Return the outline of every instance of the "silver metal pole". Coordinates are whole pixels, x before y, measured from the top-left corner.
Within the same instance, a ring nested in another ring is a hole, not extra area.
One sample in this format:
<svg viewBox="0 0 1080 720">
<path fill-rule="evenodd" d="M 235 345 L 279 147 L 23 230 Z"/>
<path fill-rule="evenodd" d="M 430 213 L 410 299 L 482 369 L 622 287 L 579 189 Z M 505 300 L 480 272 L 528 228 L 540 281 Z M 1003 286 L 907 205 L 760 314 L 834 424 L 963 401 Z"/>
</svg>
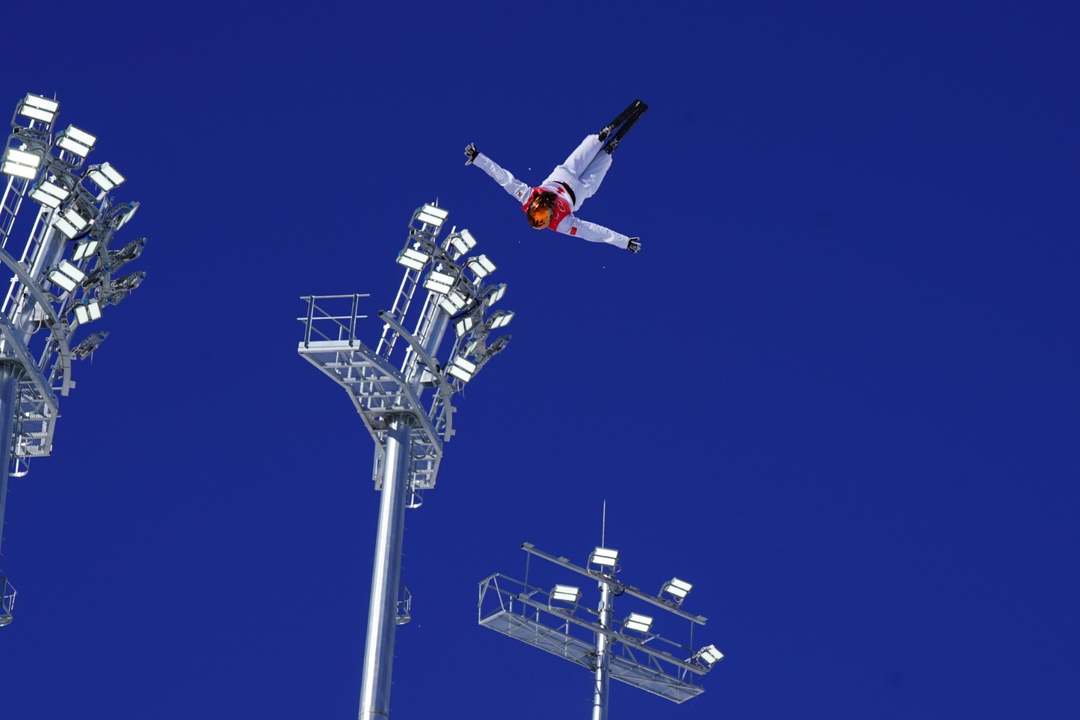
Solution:
<svg viewBox="0 0 1080 720">
<path fill-rule="evenodd" d="M 399 591 L 405 513 L 409 479 L 410 427 L 405 419 L 391 420 L 387 435 L 383 467 L 382 486 L 365 648 L 359 720 L 372 720 L 389 717 L 389 709 L 398 595 Z"/>
<path fill-rule="evenodd" d="M 0 365 L 0 546 L 2 548 L 5 509 L 12 450 L 11 443 L 13 437 L 17 398 L 18 383 L 22 373 L 21 367 L 17 364 L 3 361 Z M 0 593 L 4 588 L 0 587 Z"/>
<path fill-rule="evenodd" d="M 609 664 L 610 652 L 608 635 L 596 633 L 596 663 L 592 712 L 591 720 L 606 720 L 608 705 L 609 675 Z M 612 593 L 610 583 L 600 581 L 601 598 L 598 610 L 600 627 L 608 630 L 611 626 L 612 602 Z"/>
</svg>

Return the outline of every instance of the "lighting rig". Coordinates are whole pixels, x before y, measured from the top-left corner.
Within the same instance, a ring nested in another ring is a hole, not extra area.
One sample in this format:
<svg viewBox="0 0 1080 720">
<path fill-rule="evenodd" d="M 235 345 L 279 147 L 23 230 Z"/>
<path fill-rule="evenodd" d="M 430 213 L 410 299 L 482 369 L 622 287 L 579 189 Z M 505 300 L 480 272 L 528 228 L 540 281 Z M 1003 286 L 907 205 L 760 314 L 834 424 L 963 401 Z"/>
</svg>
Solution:
<svg viewBox="0 0 1080 720">
<path fill-rule="evenodd" d="M 107 336 L 106 331 L 93 331 L 109 306 L 120 303 L 142 282 L 145 272 L 117 276 L 118 269 L 140 256 L 146 239 L 136 239 L 119 249 L 111 249 L 116 233 L 131 221 L 140 203 L 115 201 L 111 193 L 126 179 L 111 163 L 87 164 L 88 156 L 97 144 L 97 137 L 71 124 L 56 134 L 59 102 L 30 92 L 17 104 L 0 163 L 4 190 L 0 204 L 0 260 L 11 275 L 0 311 L 0 463 L 6 463 L 0 470 L 0 542 L 2 538 L 8 478 L 27 475 L 29 459 L 48 456 L 52 450 L 60 399 L 73 389 L 72 361 L 91 357 Z M 16 593 L 8 579 L 0 571 L 0 627 L 11 623 Z M 33 221 L 21 250 L 12 247 L 19 212 L 28 205 Z"/>
<path fill-rule="evenodd" d="M 478 624 L 574 663 L 593 672 L 592 720 L 607 719 L 611 678 L 680 704 L 704 692 L 694 679 L 708 673 L 724 656 L 713 644 L 698 648 L 694 644 L 694 627 L 706 625 L 706 618 L 681 609 L 693 585 L 677 577 L 666 581 L 655 596 L 619 580 L 619 551 L 597 546 L 588 556 L 585 565 L 577 565 L 567 558 L 543 552 L 530 543 L 521 545 L 526 554 L 526 572 L 524 582 L 496 572 L 479 583 Z M 529 584 L 528 561 L 533 556 L 597 583 L 599 596 L 595 610 L 584 604 L 582 588 L 564 583 L 541 587 Z M 615 614 L 615 597 L 624 596 L 647 606 L 646 611 L 658 610 L 689 622 L 689 641 L 684 643 L 666 639 L 655 630 L 653 615 L 632 611 L 619 620 Z"/>
<path fill-rule="evenodd" d="M 477 244 L 469 230 L 452 228 L 439 240 L 449 213 L 435 204 L 426 204 L 412 214 L 405 245 L 396 260 L 406 270 L 390 310 L 378 314 L 383 329 L 374 350 L 357 338 L 357 323 L 368 317 L 358 311 L 363 294 L 304 297 L 306 314 L 299 318 L 305 329 L 298 353 L 346 391 L 375 443 L 373 481 L 381 494 L 365 648 L 359 717 L 363 720 L 388 717 L 395 629 L 411 619 L 411 596 L 400 582 L 405 509 L 420 507 L 422 492 L 434 488 L 445 445 L 455 434 L 453 398 L 509 343 L 509 335 L 492 337 L 492 331 L 507 327 L 514 314 L 490 309 L 505 296 L 506 284 L 484 284 L 496 267 L 484 254 L 467 257 Z M 442 352 L 446 335 L 452 336 L 448 352 Z"/>
</svg>

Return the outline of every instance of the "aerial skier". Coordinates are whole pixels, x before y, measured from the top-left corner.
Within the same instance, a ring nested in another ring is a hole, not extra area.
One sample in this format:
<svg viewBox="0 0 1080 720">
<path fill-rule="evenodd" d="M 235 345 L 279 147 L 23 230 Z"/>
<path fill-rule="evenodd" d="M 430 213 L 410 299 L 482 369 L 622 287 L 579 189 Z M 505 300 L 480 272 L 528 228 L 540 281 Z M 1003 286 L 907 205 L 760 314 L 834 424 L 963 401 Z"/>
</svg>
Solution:
<svg viewBox="0 0 1080 720">
<path fill-rule="evenodd" d="M 634 253 L 640 252 L 641 244 L 639 237 L 630 237 L 576 217 L 573 213 L 579 209 L 587 199 L 595 194 L 612 163 L 612 155 L 625 135 L 647 109 L 647 105 L 640 100 L 636 100 L 596 134 L 588 135 L 563 163 L 557 166 L 541 185 L 533 188 L 520 181 L 478 150 L 472 142 L 465 149 L 466 165 L 475 164 L 519 201 L 530 225 L 535 229 L 545 228 L 593 242 L 603 242 Z"/>
</svg>

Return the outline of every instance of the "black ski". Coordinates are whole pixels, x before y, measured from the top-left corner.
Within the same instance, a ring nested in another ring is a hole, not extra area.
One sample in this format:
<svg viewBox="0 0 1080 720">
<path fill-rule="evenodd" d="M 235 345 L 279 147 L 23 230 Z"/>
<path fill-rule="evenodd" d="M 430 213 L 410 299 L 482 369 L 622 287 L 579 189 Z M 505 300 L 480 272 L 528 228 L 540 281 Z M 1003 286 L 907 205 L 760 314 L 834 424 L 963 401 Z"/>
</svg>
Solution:
<svg viewBox="0 0 1080 720">
<path fill-rule="evenodd" d="M 598 133 L 601 141 L 605 140 L 610 133 L 621 125 L 640 107 L 647 107 L 640 99 L 636 99 L 626 108 Z"/>
<path fill-rule="evenodd" d="M 636 101 L 636 106 L 624 122 L 612 138 L 607 142 L 603 148 L 604 151 L 612 154 L 618 146 L 620 142 L 630 129 L 644 113 L 648 108 L 647 104 L 640 101 Z"/>
</svg>

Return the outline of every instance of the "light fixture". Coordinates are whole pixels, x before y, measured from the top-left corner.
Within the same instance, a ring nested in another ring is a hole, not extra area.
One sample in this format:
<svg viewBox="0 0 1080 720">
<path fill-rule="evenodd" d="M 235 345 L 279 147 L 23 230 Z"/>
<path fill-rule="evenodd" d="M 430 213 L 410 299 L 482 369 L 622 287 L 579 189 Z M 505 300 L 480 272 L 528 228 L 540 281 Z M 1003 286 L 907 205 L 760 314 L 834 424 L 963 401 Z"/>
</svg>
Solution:
<svg viewBox="0 0 1080 720">
<path fill-rule="evenodd" d="M 139 202 L 134 202 L 130 204 L 129 209 L 122 214 L 115 225 L 115 229 L 119 230 L 123 227 L 134 217 L 140 206 Z"/>
<path fill-rule="evenodd" d="M 447 216 L 449 211 L 431 205 L 425 204 L 416 215 L 416 219 L 431 226 L 439 227 Z"/>
<path fill-rule="evenodd" d="M 653 621 L 653 617 L 631 612 L 624 621 L 623 625 L 624 629 L 642 633 L 649 633 Z"/>
<path fill-rule="evenodd" d="M 58 266 L 48 276 L 51 281 L 69 292 L 73 292 L 77 286 L 85 280 L 86 276 L 83 272 L 66 260 L 61 260 Z"/>
<path fill-rule="evenodd" d="M 455 377 L 466 383 L 471 380 L 476 371 L 476 365 L 460 356 L 455 356 L 452 360 L 448 372 Z"/>
<path fill-rule="evenodd" d="M 552 601 L 567 602 L 567 603 L 576 604 L 580 601 L 581 595 L 581 591 L 578 587 L 556 584 L 553 589 L 550 596 Z"/>
<path fill-rule="evenodd" d="M 466 315 L 455 324 L 455 330 L 458 337 L 465 335 L 468 331 L 472 329 L 475 323 L 471 315 Z"/>
<path fill-rule="evenodd" d="M 82 158 L 86 157 L 92 149 L 96 141 L 96 137 L 89 134 L 72 125 L 71 125 L 61 133 L 56 142 L 57 146 Z"/>
<path fill-rule="evenodd" d="M 30 193 L 31 198 L 43 205 L 51 209 L 56 209 L 70 194 L 70 190 L 54 181 L 53 179 L 47 178 L 41 181 Z"/>
<path fill-rule="evenodd" d="M 480 255 L 469 260 L 467 265 L 477 277 L 482 279 L 495 270 L 497 266 L 485 255 Z"/>
<path fill-rule="evenodd" d="M 114 287 L 121 290 L 131 291 L 138 288 L 146 277 L 146 271 L 136 271 L 128 274 L 113 282 Z"/>
<path fill-rule="evenodd" d="M 501 299 L 506 294 L 507 286 L 504 282 L 494 287 L 494 289 L 489 293 L 486 303 L 489 307 L 493 305 Z"/>
<path fill-rule="evenodd" d="M 692 588 L 692 584 L 678 578 L 672 578 L 663 585 L 660 593 L 669 595 L 676 599 L 676 602 L 682 602 L 688 594 Z"/>
<path fill-rule="evenodd" d="M 512 311 L 498 311 L 492 315 L 488 323 L 490 329 L 498 329 L 507 326 L 515 315 Z"/>
<path fill-rule="evenodd" d="M 455 276 L 433 270 L 429 274 L 425 282 L 424 287 L 430 291 L 437 293 L 444 294 L 449 293 L 456 281 Z"/>
<path fill-rule="evenodd" d="M 618 556 L 618 550 L 598 547 L 589 555 L 589 562 L 592 564 L 613 568 L 616 564 Z"/>
<path fill-rule="evenodd" d="M 100 304 L 97 300 L 93 300 L 88 303 L 76 305 L 74 309 L 78 324 L 85 324 L 100 319 L 102 315 Z"/>
<path fill-rule="evenodd" d="M 109 261 L 114 270 L 126 263 L 136 259 L 142 254 L 146 241 L 146 237 L 140 237 L 130 242 L 119 250 L 109 251 Z"/>
<path fill-rule="evenodd" d="M 107 162 L 99 166 L 92 167 L 87 173 L 87 177 L 95 183 L 98 187 L 107 192 L 110 191 L 124 182 L 126 179 Z"/>
<path fill-rule="evenodd" d="M 421 270 L 430 258 L 428 254 L 412 248 L 405 248 L 399 255 L 397 259 L 397 263 L 413 270 Z"/>
<path fill-rule="evenodd" d="M 92 218 L 85 216 L 74 206 L 70 206 L 54 218 L 54 224 L 67 238 L 73 239 L 85 230 L 92 223 Z"/>
<path fill-rule="evenodd" d="M 716 648 L 715 645 L 711 644 L 702 648 L 696 653 L 694 657 L 700 660 L 706 665 L 710 667 L 724 658 L 723 653 Z"/>
<path fill-rule="evenodd" d="M 457 290 L 452 290 L 439 300 L 440 307 L 450 315 L 456 315 L 471 304 L 472 300 L 468 297 Z"/>
<path fill-rule="evenodd" d="M 89 241 L 78 244 L 75 249 L 72 259 L 76 261 L 91 257 L 96 251 L 99 244 L 97 240 L 89 240 Z"/>
<path fill-rule="evenodd" d="M 55 101 L 30 93 L 21 102 L 18 110 L 18 114 L 23 115 L 32 119 L 51 124 L 60 105 Z"/>
<path fill-rule="evenodd" d="M 37 154 L 14 148 L 9 146 L 4 153 L 2 172 L 8 175 L 29 179 L 33 179 L 36 175 L 41 162 L 41 157 Z"/>
<path fill-rule="evenodd" d="M 475 247 L 477 243 L 471 234 L 468 229 L 464 229 L 450 238 L 451 246 L 461 255 L 466 254 Z"/>
</svg>

